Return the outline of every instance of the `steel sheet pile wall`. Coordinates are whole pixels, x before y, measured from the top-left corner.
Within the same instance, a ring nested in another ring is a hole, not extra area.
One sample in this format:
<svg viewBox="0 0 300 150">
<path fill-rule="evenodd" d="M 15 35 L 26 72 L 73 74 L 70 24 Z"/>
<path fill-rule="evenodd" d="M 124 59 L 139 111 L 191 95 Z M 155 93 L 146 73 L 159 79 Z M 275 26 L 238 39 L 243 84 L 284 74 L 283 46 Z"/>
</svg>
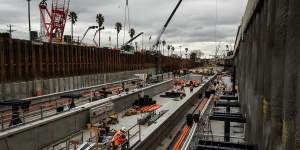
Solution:
<svg viewBox="0 0 300 150">
<path fill-rule="evenodd" d="M 146 53 L 124 54 L 114 50 L 108 49 L 103 49 L 92 47 L 62 44 L 42 43 L 33 43 L 29 41 L 4 38 L 0 38 L 0 99 L 5 99 L 24 98 L 68 90 L 110 82 L 132 78 L 135 73 L 155 73 L 155 69 L 157 65 L 157 57 Z M 195 67 L 199 64 L 188 60 L 181 60 L 181 59 L 162 56 L 162 67 L 163 71 L 172 71 L 184 67 L 190 68 Z"/>
<path fill-rule="evenodd" d="M 249 2 L 248 6 L 252 4 L 252 8 L 248 7 L 239 32 L 235 56 L 235 64 L 237 67 L 237 73 L 240 98 L 243 110 L 247 115 L 248 119 L 247 128 L 247 137 L 250 143 L 258 144 L 259 149 L 285 149 L 289 150 L 296 149 L 300 149 L 300 85 L 300 64 L 299 60 L 300 54 L 300 0 L 259 0 Z M 250 10 L 254 13 L 247 14 Z"/>
<path fill-rule="evenodd" d="M 134 55 L 128 54 L 121 54 L 117 51 L 106 49 L 92 47 L 60 44 L 45 43 L 33 44 L 29 41 L 13 39 L 13 40 L 6 38 L 0 38 L 0 81 L 24 81 L 40 78 L 50 78 L 74 76 L 81 75 L 102 73 L 117 72 L 132 70 L 137 70 L 151 68 L 155 68 L 156 64 L 156 59 L 154 56 L 142 53 L 135 53 Z M 181 64 L 185 64 L 187 68 L 193 67 L 197 64 L 190 61 L 183 61 L 177 58 L 163 57 L 162 66 L 163 70 L 168 71 L 180 68 Z"/>
</svg>

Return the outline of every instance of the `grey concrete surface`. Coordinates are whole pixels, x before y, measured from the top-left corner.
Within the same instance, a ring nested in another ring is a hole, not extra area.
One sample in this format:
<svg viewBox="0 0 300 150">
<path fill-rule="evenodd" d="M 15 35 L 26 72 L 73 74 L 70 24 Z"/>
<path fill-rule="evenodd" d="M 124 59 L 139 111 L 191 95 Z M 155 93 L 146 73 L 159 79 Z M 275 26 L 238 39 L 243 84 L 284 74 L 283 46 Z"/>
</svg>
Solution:
<svg viewBox="0 0 300 150">
<path fill-rule="evenodd" d="M 134 74 L 140 73 L 144 73 L 155 74 L 155 67 L 150 69 L 138 70 L 130 71 L 118 72 L 103 74 L 95 74 L 78 76 L 63 78 L 56 78 L 39 80 L 7 83 L 0 82 L 0 100 L 5 99 L 24 98 L 36 96 L 37 92 L 41 92 L 44 94 L 48 94 L 70 90 L 90 86 L 106 83 L 132 78 Z"/>
<path fill-rule="evenodd" d="M 193 105 L 198 98 L 199 98 L 199 94 L 201 94 L 205 91 L 208 86 L 215 78 L 216 77 L 211 77 L 210 80 L 203 85 L 197 88 L 195 88 L 193 93 L 186 92 L 188 93 L 187 95 L 184 99 L 174 103 L 170 103 L 171 105 L 160 108 L 160 110 L 169 109 L 169 111 L 165 114 L 154 124 L 142 131 L 142 139 L 140 143 L 132 149 L 137 150 L 151 150 L 157 148 L 158 146 L 166 137 L 176 125 L 176 122 L 179 122 L 185 115 Z"/>
<path fill-rule="evenodd" d="M 134 91 L 130 91 L 128 94 L 119 96 L 117 95 L 104 99 L 76 107 L 76 108 L 70 111 L 66 112 L 47 118 L 15 128 L 0 133 L 0 150 L 19 150 L 20 148 L 23 150 L 37 150 L 52 144 L 53 143 L 78 131 L 84 129 L 87 123 L 89 123 L 90 112 L 89 109 L 111 101 L 118 103 L 127 103 L 126 101 L 128 97 L 137 98 L 139 93 L 143 90 L 147 94 L 151 96 L 155 95 L 162 92 L 167 88 L 172 88 L 171 84 L 172 80 L 169 80 Z"/>
<path fill-rule="evenodd" d="M 246 139 L 250 144 L 257 144 L 259 149 L 300 149 L 299 122 L 299 95 L 299 83 L 300 79 L 299 74 L 299 47 L 299 42 L 300 34 L 299 30 L 300 24 L 294 21 L 299 21 L 299 10 L 300 4 L 299 0 L 257 0 L 255 1 L 249 1 L 245 15 L 241 24 L 240 34 L 237 42 L 236 49 L 235 65 L 237 66 L 237 72 L 240 100 L 241 98 L 242 111 L 247 114 L 248 124 L 247 122 Z M 246 16 L 249 17 L 248 22 L 244 20 Z"/>
</svg>

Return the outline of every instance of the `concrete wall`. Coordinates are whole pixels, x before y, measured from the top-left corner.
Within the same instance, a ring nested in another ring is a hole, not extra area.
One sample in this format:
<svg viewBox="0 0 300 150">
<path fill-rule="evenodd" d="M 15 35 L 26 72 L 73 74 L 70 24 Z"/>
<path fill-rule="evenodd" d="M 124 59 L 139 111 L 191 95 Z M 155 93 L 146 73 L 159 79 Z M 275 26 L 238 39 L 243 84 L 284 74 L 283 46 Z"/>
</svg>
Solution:
<svg viewBox="0 0 300 150">
<path fill-rule="evenodd" d="M 52 144 L 84 128 L 89 121 L 90 115 L 90 109 L 113 100 L 114 104 L 119 106 L 114 106 L 115 109 L 122 108 L 117 104 L 126 104 L 133 99 L 137 97 L 138 93 L 142 90 L 138 90 L 125 96 L 117 96 L 117 95 L 98 101 L 83 105 L 70 111 L 66 112 L 38 121 L 28 124 L 6 131 L 0 133 L 0 150 L 37 150 Z M 145 93 L 151 95 L 157 94 L 162 92 L 168 88 L 172 88 L 172 79 L 143 89 Z M 132 99 L 127 99 L 131 97 Z"/>
<path fill-rule="evenodd" d="M 29 81 L 25 82 L 11 83 L 0 83 L 0 99 L 4 99 L 25 98 L 35 96 L 39 93 L 48 94 L 53 93 L 85 87 L 90 86 L 122 80 L 133 78 L 133 75 L 139 73 L 146 73 L 155 74 L 155 68 L 151 69 L 140 70 L 130 71 L 119 72 L 104 74 L 97 74 L 78 76 L 63 78 L 56 78 L 40 80 Z"/>
<path fill-rule="evenodd" d="M 251 2 L 253 7 L 247 7 L 246 14 L 248 19 L 248 23 L 243 23 L 242 37 L 236 46 L 235 59 L 235 64 L 237 67 L 237 74 L 240 98 L 243 112 L 247 114 L 248 121 L 246 135 L 248 141 L 253 144 L 258 144 L 259 149 L 284 149 L 291 150 L 296 148 L 300 149 L 300 110 L 299 104 L 300 94 L 299 90 L 300 72 L 299 66 L 300 48 L 300 10 L 300 0 L 261 0 L 257 2 L 249 1 L 249 6 Z"/>
</svg>

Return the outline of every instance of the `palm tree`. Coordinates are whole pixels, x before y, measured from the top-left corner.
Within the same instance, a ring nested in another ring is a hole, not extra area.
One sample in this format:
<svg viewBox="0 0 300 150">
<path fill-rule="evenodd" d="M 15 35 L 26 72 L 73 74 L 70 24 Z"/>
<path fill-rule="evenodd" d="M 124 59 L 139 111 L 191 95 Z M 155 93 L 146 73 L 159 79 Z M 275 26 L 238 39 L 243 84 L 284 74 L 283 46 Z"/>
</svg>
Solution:
<svg viewBox="0 0 300 150">
<path fill-rule="evenodd" d="M 70 21 L 71 21 L 71 40 L 73 44 L 73 27 L 78 20 L 78 17 L 76 13 L 77 12 L 71 11 L 68 16 Z"/>
<path fill-rule="evenodd" d="M 129 32 L 129 34 L 132 40 L 132 38 L 133 38 L 135 34 L 135 31 L 132 27 Z"/>
<path fill-rule="evenodd" d="M 164 48 L 166 44 L 166 41 L 164 39 L 162 42 L 163 50 L 163 55 L 164 53 Z"/>
<path fill-rule="evenodd" d="M 170 45 L 167 46 L 168 52 L 168 57 L 169 55 L 170 57 L 169 52 L 172 46 Z"/>
<path fill-rule="evenodd" d="M 172 56 L 175 50 L 175 47 L 173 45 L 171 49 L 172 51 Z"/>
<path fill-rule="evenodd" d="M 185 48 L 186 54 L 185 53 L 186 57 L 187 58 L 188 53 L 187 55 L 188 49 L 189 48 Z"/>
<path fill-rule="evenodd" d="M 102 26 L 104 22 L 104 18 L 102 14 L 101 15 L 100 13 L 96 15 L 96 22 L 98 23 L 99 37 L 99 48 L 100 46 L 100 36 L 101 26 Z"/>
<path fill-rule="evenodd" d="M 118 21 L 115 25 L 115 28 L 117 32 L 117 49 L 118 47 L 119 34 L 122 29 L 122 24 L 119 22 Z"/>
</svg>

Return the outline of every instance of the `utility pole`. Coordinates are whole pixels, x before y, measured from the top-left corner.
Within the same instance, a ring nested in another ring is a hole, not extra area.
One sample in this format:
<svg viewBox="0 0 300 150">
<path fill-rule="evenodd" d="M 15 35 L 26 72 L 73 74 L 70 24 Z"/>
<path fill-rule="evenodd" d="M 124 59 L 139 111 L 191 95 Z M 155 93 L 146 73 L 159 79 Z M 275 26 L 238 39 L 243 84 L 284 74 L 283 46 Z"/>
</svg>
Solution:
<svg viewBox="0 0 300 150">
<path fill-rule="evenodd" d="M 31 17 L 30 12 L 30 1 L 32 0 L 27 0 L 28 4 L 28 17 L 29 31 L 29 40 L 33 39 L 31 37 L 31 20 L 30 17 L 31 19 L 30 15 Z"/>
<path fill-rule="evenodd" d="M 9 33 L 10 38 L 12 38 L 12 32 L 16 31 L 17 30 L 12 30 L 13 25 L 11 24 L 6 26 L 10 29 L 6 31 L 10 32 Z"/>
</svg>

